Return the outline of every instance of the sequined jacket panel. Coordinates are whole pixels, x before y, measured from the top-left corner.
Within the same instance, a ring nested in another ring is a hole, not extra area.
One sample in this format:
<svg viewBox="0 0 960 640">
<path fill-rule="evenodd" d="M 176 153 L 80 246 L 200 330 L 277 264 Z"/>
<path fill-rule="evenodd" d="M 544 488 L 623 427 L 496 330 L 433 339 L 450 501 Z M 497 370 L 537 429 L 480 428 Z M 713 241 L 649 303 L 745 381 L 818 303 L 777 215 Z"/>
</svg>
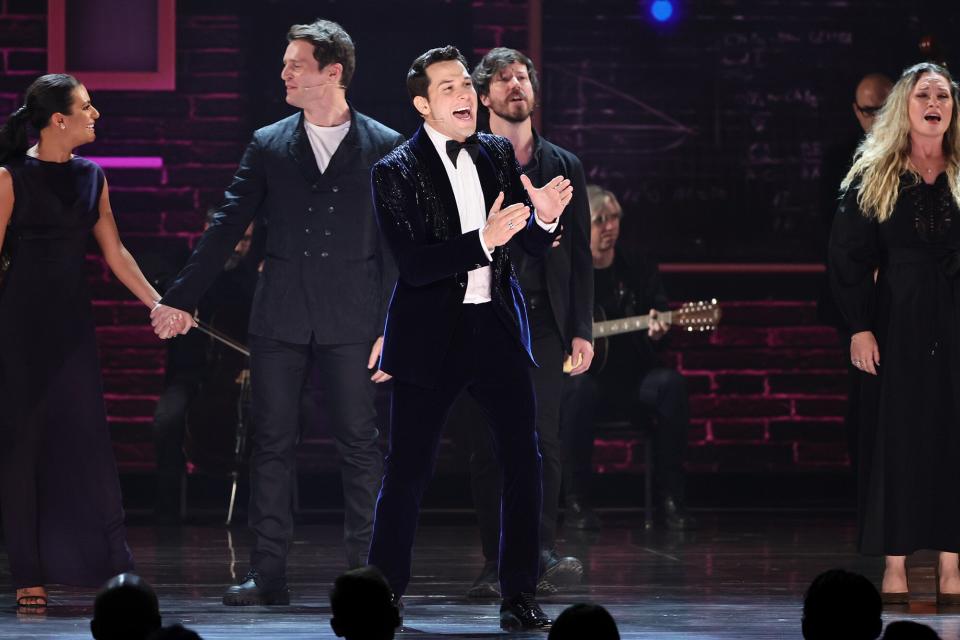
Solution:
<svg viewBox="0 0 960 640">
<path fill-rule="evenodd" d="M 523 294 L 508 250 L 503 247 L 494 249 L 492 262 L 487 259 L 480 242 L 480 230 L 462 233 L 454 194 L 440 157 L 422 128 L 408 141 L 394 150 L 373 166 L 372 189 L 377 220 L 398 265 L 399 277 L 388 310 L 380 368 L 397 378 L 428 387 L 436 386 L 439 366 L 449 346 L 466 290 L 468 271 L 485 266 L 491 266 L 491 301 L 499 318 L 516 338 L 531 363 L 535 364 L 530 347 L 530 334 Z M 530 203 L 520 181 L 520 169 L 509 141 L 502 137 L 480 133 L 481 150 L 476 164 L 488 211 L 500 191 L 505 193 L 504 206 L 517 202 Z M 533 255 L 545 255 L 553 236 L 537 225 L 532 214 L 526 228 L 517 235 L 516 247 Z"/>
</svg>

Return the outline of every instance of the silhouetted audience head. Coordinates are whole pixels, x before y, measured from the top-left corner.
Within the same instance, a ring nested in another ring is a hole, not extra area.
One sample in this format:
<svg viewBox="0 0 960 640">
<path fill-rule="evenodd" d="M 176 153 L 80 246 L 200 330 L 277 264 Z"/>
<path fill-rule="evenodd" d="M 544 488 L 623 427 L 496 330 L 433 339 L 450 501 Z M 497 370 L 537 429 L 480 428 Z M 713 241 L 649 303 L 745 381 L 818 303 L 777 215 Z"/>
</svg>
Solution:
<svg viewBox="0 0 960 640">
<path fill-rule="evenodd" d="M 332 612 L 331 627 L 336 635 L 350 640 L 392 640 L 396 629 L 400 626 L 400 615 L 391 590 L 384 576 L 375 567 L 369 566 L 346 572 L 336 579 L 329 595 Z"/>
<path fill-rule="evenodd" d="M 616 623 L 610 613 L 600 605 L 582 603 L 572 605 L 564 610 L 554 622 L 548 636 L 548 640 L 579 640 L 583 639 L 598 640 L 619 640 L 620 637 Z"/>
<path fill-rule="evenodd" d="M 163 628 L 149 636 L 148 640 L 203 640 L 197 633 L 178 624 L 174 624 Z"/>
<path fill-rule="evenodd" d="M 832 569 L 817 576 L 810 585 L 804 598 L 802 625 L 803 637 L 807 640 L 873 640 L 879 636 L 882 628 L 882 602 L 876 587 L 862 575 L 840 569 Z"/>
<path fill-rule="evenodd" d="M 144 640 L 152 633 L 162 628 L 157 596 L 151 587 L 137 575 L 130 573 L 124 573 L 111 578 L 104 586 L 96 597 L 94 605 L 94 616 L 90 624 L 92 635 L 97 640 Z"/>
<path fill-rule="evenodd" d="M 929 626 L 916 622 L 903 620 L 890 623 L 887 626 L 881 640 L 940 640 L 940 636 Z"/>
</svg>

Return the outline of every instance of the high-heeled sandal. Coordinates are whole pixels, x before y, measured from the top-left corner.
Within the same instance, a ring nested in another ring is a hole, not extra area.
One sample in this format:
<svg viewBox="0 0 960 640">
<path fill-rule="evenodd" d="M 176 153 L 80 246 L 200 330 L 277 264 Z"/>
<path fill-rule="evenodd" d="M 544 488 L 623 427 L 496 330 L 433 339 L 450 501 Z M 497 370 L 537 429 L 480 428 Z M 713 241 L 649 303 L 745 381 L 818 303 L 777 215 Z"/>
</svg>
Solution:
<svg viewBox="0 0 960 640">
<path fill-rule="evenodd" d="M 943 606 L 960 606 L 960 593 L 945 593 L 941 591 L 940 582 L 939 558 L 935 569 L 936 593 L 936 604 Z"/>
</svg>

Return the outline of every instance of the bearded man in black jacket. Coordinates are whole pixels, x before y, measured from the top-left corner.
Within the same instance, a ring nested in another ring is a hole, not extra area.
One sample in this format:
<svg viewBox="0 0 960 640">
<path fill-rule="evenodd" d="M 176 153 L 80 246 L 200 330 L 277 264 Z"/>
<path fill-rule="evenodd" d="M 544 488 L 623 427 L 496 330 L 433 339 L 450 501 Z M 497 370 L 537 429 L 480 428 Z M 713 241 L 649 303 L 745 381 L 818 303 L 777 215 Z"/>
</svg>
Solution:
<svg viewBox="0 0 960 640">
<path fill-rule="evenodd" d="M 560 438 L 560 408 L 564 382 L 563 361 L 568 354 L 572 362 L 571 377 L 587 372 L 593 358 L 592 335 L 593 309 L 593 267 L 590 249 L 590 214 L 583 165 L 574 154 L 548 141 L 534 129 L 532 121 L 539 89 L 539 77 L 531 59 L 517 50 L 499 47 L 488 52 L 471 73 L 482 104 L 489 109 L 490 132 L 510 139 L 522 171 L 536 184 L 557 174 L 569 176 L 575 189 L 557 241 L 545 256 L 532 256 L 519 250 L 511 250 L 528 308 L 533 354 L 540 366 L 531 372 L 537 400 L 537 430 L 543 464 L 543 501 L 541 523 L 541 573 L 537 592 L 550 594 L 561 587 L 579 583 L 584 567 L 577 558 L 560 556 L 555 549 L 562 470 L 562 450 Z M 485 565 L 467 593 L 469 597 L 498 597 L 497 560 L 500 484 L 493 443 L 478 413 L 472 410 L 464 415 L 470 443 L 470 463 L 474 503 L 480 526 Z"/>
</svg>

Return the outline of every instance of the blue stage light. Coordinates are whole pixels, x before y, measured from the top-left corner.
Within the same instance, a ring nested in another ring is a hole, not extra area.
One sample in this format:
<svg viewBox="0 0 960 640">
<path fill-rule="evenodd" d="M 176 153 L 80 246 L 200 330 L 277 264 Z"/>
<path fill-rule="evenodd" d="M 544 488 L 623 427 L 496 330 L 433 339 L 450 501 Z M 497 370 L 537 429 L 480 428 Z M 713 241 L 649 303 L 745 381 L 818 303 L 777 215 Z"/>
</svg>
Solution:
<svg viewBox="0 0 960 640">
<path fill-rule="evenodd" d="M 669 0 L 654 0 L 650 6 L 650 13 L 655 20 L 659 22 L 666 22 L 673 16 L 674 10 L 673 2 Z"/>
</svg>

